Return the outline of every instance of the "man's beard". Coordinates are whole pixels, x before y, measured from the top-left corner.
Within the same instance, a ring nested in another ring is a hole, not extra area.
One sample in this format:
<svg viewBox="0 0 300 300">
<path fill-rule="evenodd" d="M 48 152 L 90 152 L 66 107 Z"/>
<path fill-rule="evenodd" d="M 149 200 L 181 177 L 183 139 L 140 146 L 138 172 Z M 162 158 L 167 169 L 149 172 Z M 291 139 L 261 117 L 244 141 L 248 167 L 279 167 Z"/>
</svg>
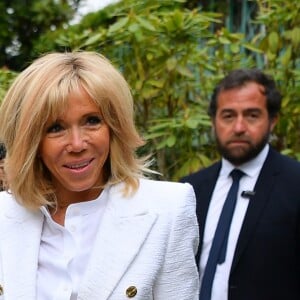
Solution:
<svg viewBox="0 0 300 300">
<path fill-rule="evenodd" d="M 269 140 L 270 135 L 270 131 L 268 131 L 262 138 L 259 142 L 254 145 L 249 143 L 249 148 L 243 149 L 241 149 L 239 154 L 235 154 L 233 150 L 229 148 L 225 145 L 220 143 L 220 140 L 219 140 L 217 135 L 215 133 L 216 143 L 217 147 L 220 154 L 227 160 L 233 164 L 233 165 L 238 166 L 249 161 L 257 156 L 263 149 L 268 142 Z"/>
</svg>

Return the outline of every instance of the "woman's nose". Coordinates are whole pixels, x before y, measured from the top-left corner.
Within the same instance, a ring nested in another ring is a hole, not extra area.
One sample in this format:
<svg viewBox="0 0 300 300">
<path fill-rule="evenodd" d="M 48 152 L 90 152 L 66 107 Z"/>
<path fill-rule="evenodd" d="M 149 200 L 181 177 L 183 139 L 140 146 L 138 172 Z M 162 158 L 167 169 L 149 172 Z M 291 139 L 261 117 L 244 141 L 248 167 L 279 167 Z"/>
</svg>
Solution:
<svg viewBox="0 0 300 300">
<path fill-rule="evenodd" d="M 84 133 L 78 128 L 73 128 L 69 130 L 68 135 L 68 141 L 66 149 L 69 152 L 80 152 L 85 149 L 86 149 L 87 142 Z"/>
</svg>

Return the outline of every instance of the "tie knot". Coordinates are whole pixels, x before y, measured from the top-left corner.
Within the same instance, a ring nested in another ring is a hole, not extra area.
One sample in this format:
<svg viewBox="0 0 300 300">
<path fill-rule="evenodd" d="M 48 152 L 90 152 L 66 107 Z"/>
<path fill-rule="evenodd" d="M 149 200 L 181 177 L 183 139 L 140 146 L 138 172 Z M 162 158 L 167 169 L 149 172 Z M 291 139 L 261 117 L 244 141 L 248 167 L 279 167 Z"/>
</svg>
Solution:
<svg viewBox="0 0 300 300">
<path fill-rule="evenodd" d="M 238 169 L 233 169 L 230 174 L 231 178 L 232 176 L 233 181 L 239 181 L 242 176 L 246 174 L 242 171 Z"/>
</svg>

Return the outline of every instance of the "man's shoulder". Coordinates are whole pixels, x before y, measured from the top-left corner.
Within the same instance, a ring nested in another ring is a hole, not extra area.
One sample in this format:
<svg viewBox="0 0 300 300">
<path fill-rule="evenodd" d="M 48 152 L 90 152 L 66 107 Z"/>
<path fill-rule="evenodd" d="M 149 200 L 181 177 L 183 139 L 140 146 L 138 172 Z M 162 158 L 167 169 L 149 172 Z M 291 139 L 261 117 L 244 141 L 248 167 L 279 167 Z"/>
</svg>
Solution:
<svg viewBox="0 0 300 300">
<path fill-rule="evenodd" d="M 284 173 L 293 177 L 297 177 L 297 181 L 299 179 L 300 175 L 300 162 L 291 157 L 284 155 L 281 154 L 282 159 L 283 163 L 282 162 L 283 168 L 282 167 L 283 173 Z"/>
<path fill-rule="evenodd" d="M 283 154 L 273 149 L 270 149 L 269 158 L 271 164 L 272 162 L 272 164 L 276 161 L 280 162 L 281 170 L 285 171 L 289 173 L 299 173 L 300 175 L 300 162 L 296 160 L 296 159 L 285 154 Z"/>
<path fill-rule="evenodd" d="M 198 182 L 202 180 L 202 179 L 206 179 L 218 174 L 221 166 L 221 162 L 219 161 L 207 167 L 205 167 L 180 179 L 181 182 L 187 182 L 192 183 L 196 181 Z"/>
</svg>

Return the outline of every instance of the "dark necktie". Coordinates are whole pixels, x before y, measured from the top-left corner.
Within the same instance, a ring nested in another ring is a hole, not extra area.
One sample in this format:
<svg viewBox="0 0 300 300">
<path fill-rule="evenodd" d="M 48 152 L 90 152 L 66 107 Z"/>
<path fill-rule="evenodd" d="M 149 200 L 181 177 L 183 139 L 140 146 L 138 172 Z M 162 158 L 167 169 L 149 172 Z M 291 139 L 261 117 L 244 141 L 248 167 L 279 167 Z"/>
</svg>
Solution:
<svg viewBox="0 0 300 300">
<path fill-rule="evenodd" d="M 232 184 L 225 200 L 215 233 L 203 277 L 201 287 L 199 300 L 210 300 L 213 281 L 217 265 L 223 263 L 225 260 L 227 245 L 229 231 L 232 218 L 237 198 L 237 194 L 239 186 L 239 180 L 244 174 L 243 172 L 235 168 L 230 174 L 232 178 Z"/>
</svg>

